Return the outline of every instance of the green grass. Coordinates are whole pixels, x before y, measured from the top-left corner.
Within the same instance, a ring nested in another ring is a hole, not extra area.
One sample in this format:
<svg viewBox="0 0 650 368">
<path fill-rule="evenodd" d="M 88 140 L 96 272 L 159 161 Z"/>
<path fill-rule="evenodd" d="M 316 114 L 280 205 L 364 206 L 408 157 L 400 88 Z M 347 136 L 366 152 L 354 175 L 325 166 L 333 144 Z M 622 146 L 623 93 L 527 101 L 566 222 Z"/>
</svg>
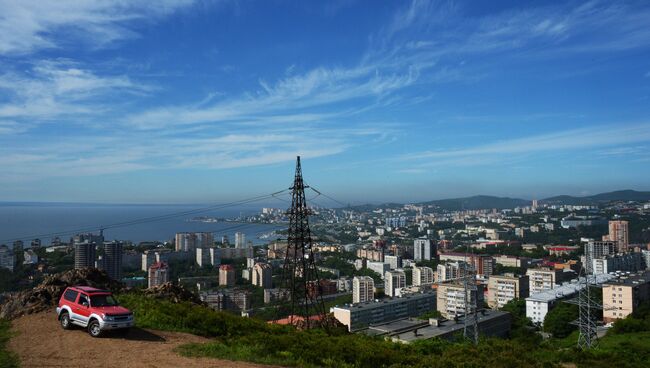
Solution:
<svg viewBox="0 0 650 368">
<path fill-rule="evenodd" d="M 4 320 L 0 320 L 0 368 L 12 368 L 19 367 L 19 363 L 18 358 L 16 354 L 8 350 L 7 344 L 13 333 L 10 330 L 11 325 L 9 321 Z"/>
<path fill-rule="evenodd" d="M 576 331 L 564 339 L 553 339 L 542 342 L 537 339 L 517 338 L 509 340 L 499 339 L 484 339 L 476 346 L 462 341 L 452 342 L 435 339 L 421 340 L 411 344 L 394 343 L 380 338 L 348 333 L 341 330 L 326 332 L 321 330 L 299 331 L 287 326 L 276 326 L 258 320 L 244 318 L 187 303 L 176 304 L 147 298 L 138 294 L 120 295 L 120 301 L 134 312 L 139 327 L 186 332 L 213 338 L 211 342 L 200 344 L 188 344 L 180 346 L 177 350 L 182 355 L 193 357 L 206 357 L 287 366 L 312 367 L 462 367 L 466 368 L 481 367 L 513 368 L 518 367 L 559 367 L 566 363 L 574 363 L 578 368 L 633 367 L 650 367 L 650 331 L 611 333 L 601 339 L 599 347 L 588 352 L 576 350 Z"/>
</svg>

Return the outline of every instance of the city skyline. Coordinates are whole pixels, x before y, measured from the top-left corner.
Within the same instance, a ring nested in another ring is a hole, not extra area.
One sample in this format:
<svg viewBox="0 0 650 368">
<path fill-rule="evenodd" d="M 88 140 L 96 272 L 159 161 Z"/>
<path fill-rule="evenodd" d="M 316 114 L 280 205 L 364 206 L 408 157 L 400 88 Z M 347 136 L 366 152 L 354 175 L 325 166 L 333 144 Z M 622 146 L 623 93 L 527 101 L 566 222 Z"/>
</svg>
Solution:
<svg viewBox="0 0 650 368">
<path fill-rule="evenodd" d="M 168 0 L 158 6 L 144 2 L 74 3 L 2 2 L 5 17 L 0 17 L 0 120 L 1 201 L 43 201 L 137 203 L 197 203 L 247 197 L 287 188 L 291 181 L 295 156 L 302 156 L 305 181 L 344 202 L 409 202 L 484 194 L 529 199 L 560 195 L 588 195 L 620 189 L 648 190 L 650 86 L 650 6 L 641 2 L 610 4 L 604 2 L 528 4 L 507 1 L 489 4 L 418 1 L 380 4 L 361 1 L 313 3 Z"/>
</svg>

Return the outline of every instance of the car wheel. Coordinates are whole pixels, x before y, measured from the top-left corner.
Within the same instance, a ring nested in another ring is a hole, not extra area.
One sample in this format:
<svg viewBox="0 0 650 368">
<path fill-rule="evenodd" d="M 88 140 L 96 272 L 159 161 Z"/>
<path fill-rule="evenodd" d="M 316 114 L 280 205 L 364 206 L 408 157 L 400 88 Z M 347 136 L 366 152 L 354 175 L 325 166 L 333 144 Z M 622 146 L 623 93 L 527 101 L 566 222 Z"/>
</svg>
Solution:
<svg viewBox="0 0 650 368">
<path fill-rule="evenodd" d="M 68 312 L 62 312 L 59 317 L 60 324 L 61 326 L 64 330 L 68 330 L 72 328 L 70 318 Z"/>
<path fill-rule="evenodd" d="M 95 320 L 94 320 L 90 322 L 88 326 L 88 333 L 93 337 L 99 337 L 101 334 L 102 333 L 99 322 Z"/>
</svg>

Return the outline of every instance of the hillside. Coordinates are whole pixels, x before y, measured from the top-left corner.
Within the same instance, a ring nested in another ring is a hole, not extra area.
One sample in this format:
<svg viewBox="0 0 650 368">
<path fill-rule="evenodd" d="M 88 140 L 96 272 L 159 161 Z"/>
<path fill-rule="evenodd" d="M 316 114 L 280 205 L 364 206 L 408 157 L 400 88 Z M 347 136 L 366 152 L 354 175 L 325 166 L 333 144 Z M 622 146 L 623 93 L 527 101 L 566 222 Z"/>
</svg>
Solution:
<svg viewBox="0 0 650 368">
<path fill-rule="evenodd" d="M 599 203 L 613 201 L 650 201 L 650 191 L 621 190 L 619 191 L 607 192 L 589 196 L 578 197 L 566 195 L 556 196 L 544 199 L 540 201 L 541 203 L 552 204 L 567 205 L 571 204 L 576 205 L 598 205 Z"/>
<path fill-rule="evenodd" d="M 66 331 L 59 326 L 54 313 L 44 312 L 21 317 L 12 323 L 14 336 L 9 342 L 8 348 L 17 354 L 22 367 L 50 367 L 61 366 L 64 361 L 66 367 L 112 367 L 116 366 L 129 367 L 182 367 L 186 368 L 211 367 L 248 368 L 263 367 L 257 364 L 207 358 L 190 358 L 179 355 L 174 351 L 181 345 L 191 343 L 208 343 L 209 339 L 186 333 L 134 328 L 126 334 L 114 333 L 98 339 L 90 337 L 82 328 Z"/>
<path fill-rule="evenodd" d="M 518 207 L 531 205 L 531 201 L 522 199 L 514 198 L 502 197 L 483 195 L 478 195 L 469 197 L 439 200 L 435 200 L 421 203 L 425 205 L 434 205 L 446 210 L 454 211 L 459 210 L 491 209 L 492 208 L 501 209 Z"/>
</svg>

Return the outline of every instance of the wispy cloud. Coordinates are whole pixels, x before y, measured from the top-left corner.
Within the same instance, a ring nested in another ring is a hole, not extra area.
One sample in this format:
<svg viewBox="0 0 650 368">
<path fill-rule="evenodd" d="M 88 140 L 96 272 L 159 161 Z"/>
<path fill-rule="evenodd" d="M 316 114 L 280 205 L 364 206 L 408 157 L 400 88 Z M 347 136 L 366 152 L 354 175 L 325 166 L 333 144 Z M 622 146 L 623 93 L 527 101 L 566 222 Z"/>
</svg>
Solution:
<svg viewBox="0 0 650 368">
<path fill-rule="evenodd" d="M 192 4 L 193 0 L 164 0 L 155 2 L 143 0 L 112 0 L 90 1 L 61 0 L 53 1 L 24 0 L 0 0 L 0 54 L 11 55 L 27 54 L 41 49 L 66 47 L 66 42 L 85 42 L 92 47 L 102 47 L 123 39 L 138 36 L 135 27 L 136 22 L 146 22 L 169 14 L 178 9 Z M 63 32 L 68 36 L 73 35 L 74 39 L 61 39 L 56 36 Z"/>
<path fill-rule="evenodd" d="M 6 119 L 15 124 L 22 124 L 23 128 L 45 122 L 55 121 L 63 117 L 67 117 L 69 122 L 74 122 L 81 116 L 103 114 L 108 108 L 103 99 L 113 95 L 112 103 L 124 100 L 124 96 L 118 96 L 117 94 L 137 95 L 149 92 L 151 88 L 141 84 L 134 83 L 126 75 L 100 76 L 70 60 L 45 60 L 36 62 L 26 71 L 8 71 L 0 75 L 0 91 L 5 97 L 6 102 L 0 104 L 0 119 Z"/>
<path fill-rule="evenodd" d="M 650 123 L 621 126 L 616 125 L 608 126 L 598 126 L 511 139 L 459 149 L 449 149 L 437 151 L 429 151 L 409 154 L 401 156 L 398 160 L 413 163 L 418 167 L 431 167 L 449 165 L 480 165 L 487 161 L 493 162 L 525 158 L 529 154 L 554 153 L 565 153 L 588 149 L 592 149 L 644 142 L 650 142 Z"/>
</svg>

